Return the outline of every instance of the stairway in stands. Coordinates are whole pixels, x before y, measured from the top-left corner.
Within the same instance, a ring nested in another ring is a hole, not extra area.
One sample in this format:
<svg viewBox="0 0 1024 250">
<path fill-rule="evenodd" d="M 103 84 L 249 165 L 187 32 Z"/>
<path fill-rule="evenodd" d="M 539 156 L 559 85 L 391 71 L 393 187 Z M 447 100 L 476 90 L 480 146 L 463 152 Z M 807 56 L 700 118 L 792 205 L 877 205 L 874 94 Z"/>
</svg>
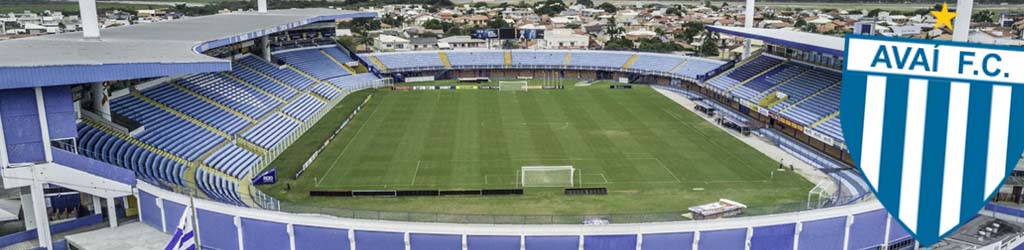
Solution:
<svg viewBox="0 0 1024 250">
<path fill-rule="evenodd" d="M 323 50 L 320 50 L 321 53 L 332 61 L 336 64 L 341 67 L 347 71 L 351 74 L 355 74 L 358 72 L 352 68 L 343 63 L 338 59 L 331 55 L 327 52 Z"/>
<path fill-rule="evenodd" d="M 639 57 L 638 55 L 632 55 L 621 67 L 622 70 L 629 69 L 632 65 L 632 64 L 636 62 Z"/>
<path fill-rule="evenodd" d="M 387 68 L 376 56 L 371 55 L 367 57 L 379 68 L 381 72 L 386 72 L 388 71 Z"/>
<path fill-rule="evenodd" d="M 446 53 L 442 51 L 440 51 L 438 52 L 440 60 L 445 69 L 451 69 L 452 67 L 448 57 Z"/>
</svg>

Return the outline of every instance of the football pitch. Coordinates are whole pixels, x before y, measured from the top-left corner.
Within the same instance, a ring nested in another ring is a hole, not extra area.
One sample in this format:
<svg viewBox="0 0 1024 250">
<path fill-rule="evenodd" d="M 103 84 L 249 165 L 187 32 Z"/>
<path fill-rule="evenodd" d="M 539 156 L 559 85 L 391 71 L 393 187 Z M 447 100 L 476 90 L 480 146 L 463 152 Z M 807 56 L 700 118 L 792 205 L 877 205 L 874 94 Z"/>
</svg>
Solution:
<svg viewBox="0 0 1024 250">
<path fill-rule="evenodd" d="M 609 89 L 607 82 L 579 88 L 567 81 L 563 90 L 500 91 L 484 90 L 360 91 L 349 96 L 271 165 L 278 168 L 281 181 L 274 185 L 260 187 L 263 191 L 287 203 L 298 203 L 307 206 L 372 210 L 473 214 L 576 214 L 674 212 L 725 198 L 756 207 L 805 202 L 813 185 L 797 174 L 787 171 L 775 171 L 778 163 L 646 86 L 634 85 L 634 89 Z M 520 170 L 522 166 L 572 166 L 577 170 L 573 180 L 576 187 L 608 187 L 608 195 L 578 196 L 563 195 L 561 188 L 525 188 L 524 195 L 503 196 L 379 197 L 310 197 L 309 190 L 424 190 L 507 189 L 521 187 Z M 364 97 L 372 93 L 372 98 L 356 117 L 297 180 L 292 178 L 295 172 Z M 448 80 L 424 85 L 455 85 Z"/>
</svg>

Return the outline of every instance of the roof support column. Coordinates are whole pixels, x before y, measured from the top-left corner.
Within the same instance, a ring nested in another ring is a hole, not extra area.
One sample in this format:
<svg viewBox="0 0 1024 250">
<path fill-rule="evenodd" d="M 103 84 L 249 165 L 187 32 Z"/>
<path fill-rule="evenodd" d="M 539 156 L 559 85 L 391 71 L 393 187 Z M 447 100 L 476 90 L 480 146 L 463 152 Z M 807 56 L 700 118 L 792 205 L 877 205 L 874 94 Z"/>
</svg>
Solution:
<svg viewBox="0 0 1024 250">
<path fill-rule="evenodd" d="M 51 234 L 45 201 L 43 183 L 37 180 L 32 180 L 32 184 L 30 185 L 31 199 L 33 213 L 36 225 L 37 237 L 40 246 L 46 249 L 53 249 Z"/>
<path fill-rule="evenodd" d="M 755 0 L 746 0 L 745 10 L 745 14 L 744 27 L 749 29 L 754 27 L 753 26 L 755 11 Z M 742 59 L 745 59 L 749 57 L 751 53 L 751 42 L 750 38 L 744 38 L 744 48 L 743 52 Z"/>
<path fill-rule="evenodd" d="M 954 21 L 953 41 L 966 42 L 968 41 L 971 19 L 972 18 L 973 0 L 958 0 L 956 10 L 957 16 Z"/>
<path fill-rule="evenodd" d="M 261 45 L 263 57 L 266 61 L 273 63 L 271 60 L 271 51 L 269 42 L 269 38 L 268 36 L 264 36 L 262 37 L 261 38 Z"/>
<path fill-rule="evenodd" d="M 268 8 L 267 7 L 267 0 L 257 0 L 258 4 L 258 12 L 261 13 L 266 13 Z"/>
<path fill-rule="evenodd" d="M 99 39 L 100 35 L 97 10 L 95 0 L 79 0 L 80 14 L 81 22 L 83 30 L 83 37 L 86 39 Z"/>
<path fill-rule="evenodd" d="M 108 89 L 103 82 L 95 82 L 90 85 L 92 94 L 93 111 L 99 115 L 104 119 L 111 122 L 111 112 L 109 99 L 108 94 Z"/>
</svg>

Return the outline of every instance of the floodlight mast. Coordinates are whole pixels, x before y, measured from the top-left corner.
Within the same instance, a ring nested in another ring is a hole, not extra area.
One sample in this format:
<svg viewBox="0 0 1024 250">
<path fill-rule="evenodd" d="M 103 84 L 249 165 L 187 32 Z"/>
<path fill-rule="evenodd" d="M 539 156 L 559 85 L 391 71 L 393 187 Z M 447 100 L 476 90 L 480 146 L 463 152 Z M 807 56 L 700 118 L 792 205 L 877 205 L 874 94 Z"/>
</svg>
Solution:
<svg viewBox="0 0 1024 250">
<path fill-rule="evenodd" d="M 81 22 L 83 30 L 83 39 L 99 39 L 100 35 L 97 10 L 95 0 L 79 0 L 80 14 Z"/>
<path fill-rule="evenodd" d="M 745 11 L 745 16 L 744 27 L 749 29 L 753 28 L 754 17 L 755 13 L 755 0 L 746 0 Z M 748 58 L 751 54 L 751 41 L 749 37 L 744 40 L 744 48 L 742 58 L 744 59 Z"/>
<path fill-rule="evenodd" d="M 951 40 L 961 42 L 967 42 L 969 34 L 973 8 L 973 0 L 958 0 L 956 10 L 957 16 L 954 21 L 953 38 Z"/>
</svg>

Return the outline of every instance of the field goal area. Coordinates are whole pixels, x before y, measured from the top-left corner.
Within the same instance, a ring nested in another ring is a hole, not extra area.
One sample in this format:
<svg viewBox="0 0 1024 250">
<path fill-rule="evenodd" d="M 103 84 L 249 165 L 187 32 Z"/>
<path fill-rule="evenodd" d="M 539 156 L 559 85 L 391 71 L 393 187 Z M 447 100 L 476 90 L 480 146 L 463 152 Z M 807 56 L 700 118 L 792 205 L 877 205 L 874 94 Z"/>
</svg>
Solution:
<svg viewBox="0 0 1024 250">
<path fill-rule="evenodd" d="M 520 171 L 521 187 L 573 187 L 577 183 L 573 180 L 576 175 L 576 169 L 572 166 L 523 166 Z"/>
<path fill-rule="evenodd" d="M 528 87 L 529 86 L 528 81 L 499 81 L 499 90 L 502 91 L 527 91 Z"/>
</svg>

